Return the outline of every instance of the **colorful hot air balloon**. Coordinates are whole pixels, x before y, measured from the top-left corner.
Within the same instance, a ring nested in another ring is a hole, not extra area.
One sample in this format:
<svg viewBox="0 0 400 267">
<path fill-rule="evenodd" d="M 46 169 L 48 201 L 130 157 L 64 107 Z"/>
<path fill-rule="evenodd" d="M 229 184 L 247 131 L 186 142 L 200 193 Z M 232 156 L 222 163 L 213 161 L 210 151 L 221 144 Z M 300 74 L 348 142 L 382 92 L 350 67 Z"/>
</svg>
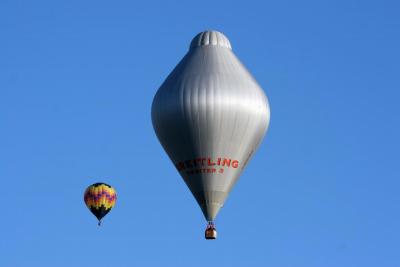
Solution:
<svg viewBox="0 0 400 267">
<path fill-rule="evenodd" d="M 107 184 L 103 183 L 95 183 L 87 188 L 84 194 L 84 200 L 87 206 L 90 210 L 97 218 L 99 220 L 98 225 L 100 226 L 102 218 L 113 208 L 116 202 L 116 192 L 114 188 Z"/>
<path fill-rule="evenodd" d="M 216 232 L 213 222 L 229 193 L 245 167 L 263 139 L 269 124 L 270 112 L 268 100 L 262 89 L 232 51 L 230 43 L 226 36 L 216 31 L 206 31 L 199 34 L 192 40 L 189 51 L 163 83 L 155 95 L 152 106 L 152 122 L 158 139 L 199 204 L 209 225 L 206 230 L 206 239 L 216 239 Z"/>
</svg>

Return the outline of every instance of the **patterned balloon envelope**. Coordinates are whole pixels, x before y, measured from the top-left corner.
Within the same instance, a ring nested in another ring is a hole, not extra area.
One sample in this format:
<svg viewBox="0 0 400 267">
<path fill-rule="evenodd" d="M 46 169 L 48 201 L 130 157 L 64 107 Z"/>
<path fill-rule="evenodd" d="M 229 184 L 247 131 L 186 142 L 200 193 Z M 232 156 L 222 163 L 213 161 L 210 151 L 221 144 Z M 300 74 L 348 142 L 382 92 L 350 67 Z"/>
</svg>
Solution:
<svg viewBox="0 0 400 267">
<path fill-rule="evenodd" d="M 102 218 L 109 213 L 114 206 L 116 202 L 117 195 L 115 189 L 111 186 L 107 184 L 103 183 L 95 183 L 87 188 L 84 194 L 84 200 L 86 205 L 99 221 L 98 224 L 100 226 Z"/>
</svg>

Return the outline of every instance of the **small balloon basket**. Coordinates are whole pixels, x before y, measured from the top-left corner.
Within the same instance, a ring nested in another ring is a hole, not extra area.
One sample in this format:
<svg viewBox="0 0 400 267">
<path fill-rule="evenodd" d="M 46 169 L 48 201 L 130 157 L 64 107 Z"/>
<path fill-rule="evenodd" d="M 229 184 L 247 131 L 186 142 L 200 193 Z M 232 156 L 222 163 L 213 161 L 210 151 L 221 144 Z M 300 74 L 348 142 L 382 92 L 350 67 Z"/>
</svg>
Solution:
<svg viewBox="0 0 400 267">
<path fill-rule="evenodd" d="M 209 222 L 205 231 L 205 239 L 209 240 L 213 240 L 217 238 L 217 232 L 215 226 L 213 222 Z"/>
</svg>

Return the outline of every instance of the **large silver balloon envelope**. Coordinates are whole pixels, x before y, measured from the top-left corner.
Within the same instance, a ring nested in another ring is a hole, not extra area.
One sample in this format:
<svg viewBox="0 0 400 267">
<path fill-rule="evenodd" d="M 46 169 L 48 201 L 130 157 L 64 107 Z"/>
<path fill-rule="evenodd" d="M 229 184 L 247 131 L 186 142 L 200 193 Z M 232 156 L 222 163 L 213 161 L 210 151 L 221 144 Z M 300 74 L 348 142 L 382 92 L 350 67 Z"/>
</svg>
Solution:
<svg viewBox="0 0 400 267">
<path fill-rule="evenodd" d="M 232 51 L 229 40 L 222 33 L 215 31 L 206 31 L 199 34 L 192 40 L 189 51 L 163 83 L 154 97 L 152 108 L 152 120 L 155 131 L 160 142 L 180 174 L 196 199 L 208 221 L 214 220 L 232 188 L 262 140 L 269 125 L 270 113 L 268 101 L 266 96 L 261 88 Z"/>
</svg>

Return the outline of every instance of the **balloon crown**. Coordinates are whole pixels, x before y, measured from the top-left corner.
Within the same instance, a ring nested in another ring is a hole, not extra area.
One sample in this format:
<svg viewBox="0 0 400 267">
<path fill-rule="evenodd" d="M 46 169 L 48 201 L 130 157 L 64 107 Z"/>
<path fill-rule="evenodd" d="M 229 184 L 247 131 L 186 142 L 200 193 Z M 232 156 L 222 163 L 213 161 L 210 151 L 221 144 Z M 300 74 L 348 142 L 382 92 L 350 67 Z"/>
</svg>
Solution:
<svg viewBox="0 0 400 267">
<path fill-rule="evenodd" d="M 217 46 L 224 47 L 232 50 L 230 42 L 226 36 L 222 33 L 217 31 L 203 31 L 195 36 L 192 41 L 190 45 L 190 49 L 197 47 L 208 46 Z"/>
</svg>

